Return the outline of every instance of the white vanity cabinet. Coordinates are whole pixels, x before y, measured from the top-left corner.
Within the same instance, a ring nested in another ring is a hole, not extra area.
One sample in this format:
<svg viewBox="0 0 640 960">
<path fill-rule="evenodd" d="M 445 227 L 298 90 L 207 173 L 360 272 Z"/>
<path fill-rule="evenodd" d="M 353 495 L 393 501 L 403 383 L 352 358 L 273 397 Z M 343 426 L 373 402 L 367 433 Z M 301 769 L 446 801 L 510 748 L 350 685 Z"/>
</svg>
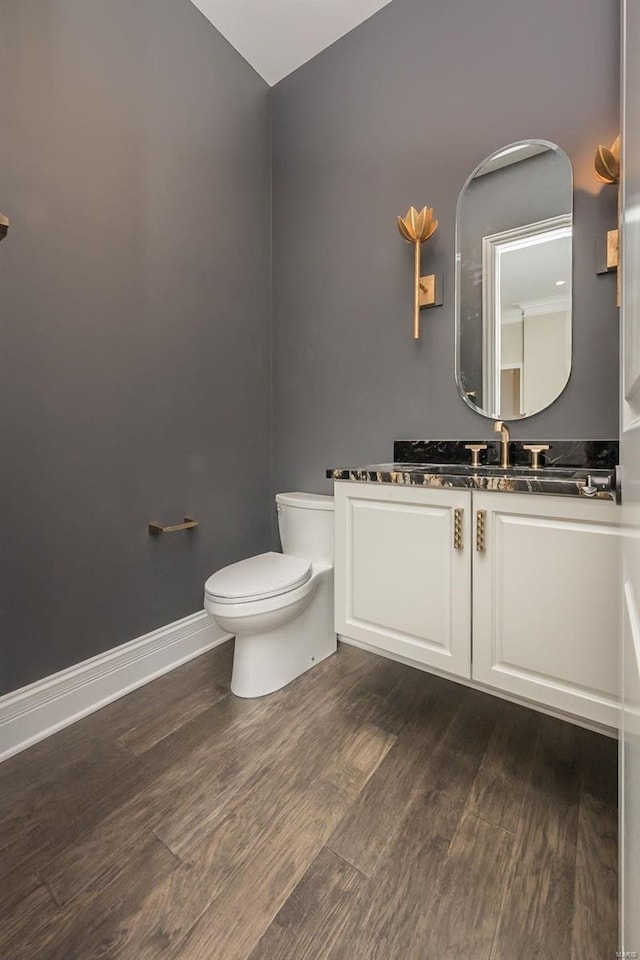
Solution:
<svg viewBox="0 0 640 960">
<path fill-rule="evenodd" d="M 477 492 L 473 494 L 474 523 L 477 527 L 478 512 L 484 512 L 484 550 L 473 550 L 473 679 L 553 708 L 611 726 L 617 726 L 619 599 L 619 541 L 617 535 L 618 508 L 611 501 L 590 502 L 571 498 Z"/>
<path fill-rule="evenodd" d="M 336 633 L 389 653 L 466 678 L 470 677 L 471 569 L 468 559 L 470 551 L 470 494 L 466 491 L 417 488 L 411 486 L 337 482 L 335 486 L 336 552 L 335 561 Z"/>
<path fill-rule="evenodd" d="M 335 568 L 336 630 L 340 635 L 385 654 L 454 675 L 508 696 L 612 727 L 616 726 L 618 665 L 617 660 L 619 556 L 617 529 L 619 507 L 608 501 L 586 501 L 568 497 L 431 488 L 419 486 L 339 481 L 335 484 L 336 551 Z"/>
</svg>

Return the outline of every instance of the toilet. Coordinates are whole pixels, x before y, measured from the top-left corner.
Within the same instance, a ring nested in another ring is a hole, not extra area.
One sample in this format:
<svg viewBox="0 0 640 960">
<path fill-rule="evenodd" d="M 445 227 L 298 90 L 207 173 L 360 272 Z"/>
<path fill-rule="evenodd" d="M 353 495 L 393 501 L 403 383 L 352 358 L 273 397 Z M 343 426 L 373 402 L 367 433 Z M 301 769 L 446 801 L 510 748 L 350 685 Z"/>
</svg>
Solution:
<svg viewBox="0 0 640 960">
<path fill-rule="evenodd" d="M 236 696 L 246 698 L 260 697 L 278 690 L 337 650 L 337 642 L 334 628 L 333 573 L 334 500 L 332 496 L 295 492 L 276 494 L 276 501 L 282 553 L 267 552 L 225 567 L 212 575 L 205 583 L 205 609 L 223 631 L 236 636 L 231 689 Z"/>
</svg>

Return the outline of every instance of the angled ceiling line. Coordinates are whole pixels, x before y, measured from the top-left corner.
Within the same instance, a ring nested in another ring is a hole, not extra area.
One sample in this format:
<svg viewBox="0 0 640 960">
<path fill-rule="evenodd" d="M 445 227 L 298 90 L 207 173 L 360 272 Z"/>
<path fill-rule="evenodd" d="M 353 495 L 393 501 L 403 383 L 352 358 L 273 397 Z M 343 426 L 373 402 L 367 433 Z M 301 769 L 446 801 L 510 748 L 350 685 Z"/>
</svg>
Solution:
<svg viewBox="0 0 640 960">
<path fill-rule="evenodd" d="M 199 10 L 271 87 L 385 7 L 392 0 L 191 0 Z"/>
</svg>

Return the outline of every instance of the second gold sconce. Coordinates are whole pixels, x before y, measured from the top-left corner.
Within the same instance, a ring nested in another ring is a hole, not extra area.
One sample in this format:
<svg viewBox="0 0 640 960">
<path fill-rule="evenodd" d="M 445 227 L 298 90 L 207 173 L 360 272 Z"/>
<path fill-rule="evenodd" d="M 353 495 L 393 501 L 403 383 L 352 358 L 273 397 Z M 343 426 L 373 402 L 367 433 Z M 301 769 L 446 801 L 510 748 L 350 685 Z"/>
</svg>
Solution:
<svg viewBox="0 0 640 960">
<path fill-rule="evenodd" d="M 594 163 L 596 179 L 603 184 L 618 185 L 620 181 L 620 137 L 619 135 L 609 149 L 600 143 L 597 148 Z M 605 273 L 617 270 L 619 265 L 619 229 L 607 231 L 606 238 L 600 244 L 597 273 Z M 618 306 L 619 304 L 619 278 L 618 280 Z"/>
<path fill-rule="evenodd" d="M 620 176 L 620 136 L 618 136 L 610 148 L 600 145 L 597 149 L 594 162 L 596 177 L 600 182 L 607 184 L 618 184 Z"/>
<path fill-rule="evenodd" d="M 404 218 L 398 216 L 397 221 L 400 234 L 407 242 L 415 245 L 414 268 L 414 301 L 413 324 L 413 336 L 416 340 L 420 338 L 419 311 L 422 306 L 437 306 L 436 287 L 436 279 L 435 275 L 420 277 L 420 256 L 421 244 L 431 237 L 435 232 L 438 226 L 438 222 L 433 215 L 433 209 L 425 206 L 418 212 L 414 207 L 410 207 Z"/>
</svg>

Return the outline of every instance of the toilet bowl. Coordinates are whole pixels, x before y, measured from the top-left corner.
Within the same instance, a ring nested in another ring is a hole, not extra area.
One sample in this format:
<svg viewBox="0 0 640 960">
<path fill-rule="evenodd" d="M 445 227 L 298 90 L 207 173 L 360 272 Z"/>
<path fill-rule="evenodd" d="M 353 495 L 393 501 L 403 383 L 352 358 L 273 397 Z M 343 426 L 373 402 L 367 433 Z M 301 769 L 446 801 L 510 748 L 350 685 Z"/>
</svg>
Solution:
<svg viewBox="0 0 640 960">
<path fill-rule="evenodd" d="M 276 495 L 279 530 L 284 553 L 269 552 L 238 562 L 214 573 L 205 583 L 205 609 L 222 630 L 236 636 L 231 684 L 232 693 L 240 697 L 259 697 L 276 691 L 336 651 L 333 600 L 333 497 L 314 494 L 290 493 Z"/>
</svg>

